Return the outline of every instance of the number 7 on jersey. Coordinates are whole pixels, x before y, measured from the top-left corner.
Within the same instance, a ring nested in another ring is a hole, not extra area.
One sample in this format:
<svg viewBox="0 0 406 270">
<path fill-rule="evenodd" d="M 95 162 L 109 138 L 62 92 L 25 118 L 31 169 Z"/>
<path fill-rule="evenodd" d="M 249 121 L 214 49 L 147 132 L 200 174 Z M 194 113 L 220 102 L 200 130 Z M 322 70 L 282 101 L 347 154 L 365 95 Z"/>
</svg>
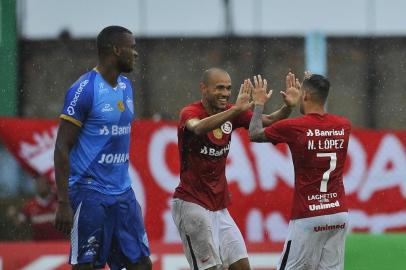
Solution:
<svg viewBox="0 0 406 270">
<path fill-rule="evenodd" d="M 321 183 L 320 188 L 320 192 L 327 192 L 327 184 L 329 180 L 330 174 L 334 169 L 335 171 L 337 160 L 336 153 L 317 153 L 317 157 L 330 157 L 330 165 L 329 169 L 324 172 Z"/>
</svg>

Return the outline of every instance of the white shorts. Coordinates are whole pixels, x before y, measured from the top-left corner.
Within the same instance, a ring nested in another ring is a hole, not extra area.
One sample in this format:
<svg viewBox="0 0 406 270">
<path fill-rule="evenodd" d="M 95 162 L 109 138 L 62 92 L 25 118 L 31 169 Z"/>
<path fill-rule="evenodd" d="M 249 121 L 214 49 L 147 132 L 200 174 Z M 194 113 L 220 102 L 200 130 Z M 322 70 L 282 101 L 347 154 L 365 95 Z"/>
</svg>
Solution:
<svg viewBox="0 0 406 270">
<path fill-rule="evenodd" d="M 248 258 L 246 247 L 242 235 L 227 209 L 216 211 L 210 211 L 197 204 L 177 199 L 172 200 L 172 216 L 177 227 L 182 240 L 185 254 L 192 270 L 201 270 L 216 266 L 220 269 L 223 267 L 227 267 L 237 261 L 244 258 Z"/>
<path fill-rule="evenodd" d="M 344 262 L 345 240 L 348 224 L 348 212 L 341 213 L 293 220 L 290 221 L 288 229 L 288 236 L 284 246 L 284 249 L 278 265 L 278 270 L 340 270 L 344 269 Z"/>
</svg>

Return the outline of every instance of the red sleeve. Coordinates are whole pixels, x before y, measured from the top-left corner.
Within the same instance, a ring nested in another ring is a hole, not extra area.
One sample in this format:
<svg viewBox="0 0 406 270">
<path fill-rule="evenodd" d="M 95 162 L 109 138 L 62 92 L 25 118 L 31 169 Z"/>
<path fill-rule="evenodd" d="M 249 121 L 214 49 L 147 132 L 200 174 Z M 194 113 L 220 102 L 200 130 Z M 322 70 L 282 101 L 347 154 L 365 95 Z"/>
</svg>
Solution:
<svg viewBox="0 0 406 270">
<path fill-rule="evenodd" d="M 247 111 L 241 113 L 236 117 L 234 119 L 233 123 L 235 127 L 235 129 L 241 127 L 245 127 L 243 128 L 248 129 L 249 127 L 250 122 L 253 114 L 251 110 L 247 110 Z"/>
<path fill-rule="evenodd" d="M 285 120 L 282 120 L 275 123 L 265 128 L 264 132 L 267 139 L 274 144 L 283 143 L 287 143 L 291 141 L 294 136 L 295 136 L 292 128 L 292 124 L 289 118 Z"/>
<path fill-rule="evenodd" d="M 180 120 L 179 125 L 183 127 L 186 124 L 187 120 L 196 118 L 197 119 L 201 119 L 200 112 L 194 108 L 189 106 L 184 108 L 183 108 L 181 112 L 180 113 Z"/>
</svg>

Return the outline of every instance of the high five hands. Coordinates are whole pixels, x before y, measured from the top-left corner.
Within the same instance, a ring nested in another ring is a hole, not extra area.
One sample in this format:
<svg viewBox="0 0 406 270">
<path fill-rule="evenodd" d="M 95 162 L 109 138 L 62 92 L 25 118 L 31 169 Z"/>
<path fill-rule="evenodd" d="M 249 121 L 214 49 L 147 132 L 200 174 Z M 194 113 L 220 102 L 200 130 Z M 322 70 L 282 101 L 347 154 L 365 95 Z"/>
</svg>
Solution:
<svg viewBox="0 0 406 270">
<path fill-rule="evenodd" d="M 289 107 L 294 107 L 299 103 L 300 99 L 300 91 L 301 85 L 298 79 L 294 77 L 296 75 L 290 72 L 289 72 L 286 77 L 286 90 L 280 92 L 283 98 L 285 104 Z M 308 72 L 305 72 L 305 77 L 307 73 Z"/>
<path fill-rule="evenodd" d="M 246 79 L 241 85 L 238 97 L 235 105 L 240 111 L 245 111 L 252 107 L 252 105 L 263 105 L 272 97 L 273 90 L 267 90 L 267 80 L 263 79 L 261 75 L 258 75 L 253 77 L 254 84 L 253 85 L 250 79 Z M 295 107 L 299 103 L 300 99 L 300 89 L 301 85 L 299 81 L 292 72 L 289 72 L 286 77 L 285 82 L 286 87 L 284 91 L 280 91 L 285 104 L 289 107 Z M 305 77 L 307 73 L 309 72 L 305 72 Z M 250 100 L 252 95 L 252 101 Z"/>
</svg>

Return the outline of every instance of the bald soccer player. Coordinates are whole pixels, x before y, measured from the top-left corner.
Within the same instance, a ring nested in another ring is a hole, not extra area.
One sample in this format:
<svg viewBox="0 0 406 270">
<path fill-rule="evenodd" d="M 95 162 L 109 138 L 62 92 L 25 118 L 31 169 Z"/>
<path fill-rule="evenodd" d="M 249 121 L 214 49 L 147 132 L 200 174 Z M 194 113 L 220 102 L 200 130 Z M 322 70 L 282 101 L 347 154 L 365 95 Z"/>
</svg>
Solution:
<svg viewBox="0 0 406 270">
<path fill-rule="evenodd" d="M 232 88 L 230 76 L 225 70 L 218 68 L 211 68 L 203 73 L 202 79 L 200 84 L 201 100 L 184 107 L 181 111 L 178 129 L 178 145 L 181 164 L 180 173 L 180 183 L 174 194 L 172 209 L 172 215 L 181 237 L 188 262 L 192 270 L 203 269 L 216 269 L 221 266 L 227 267 L 231 270 L 250 270 L 246 247 L 241 233 L 226 208 L 230 205 L 230 195 L 225 174 L 226 160 L 230 148 L 231 134 L 236 129 L 242 127 L 247 129 L 252 116 L 250 97 L 252 86 L 247 79 L 241 86 L 235 105 L 229 103 Z M 261 115 L 263 125 L 268 126 L 277 121 L 288 117 L 291 112 L 291 108 L 296 105 L 288 95 L 283 95 L 285 104 L 277 111 L 269 115 Z"/>
</svg>

